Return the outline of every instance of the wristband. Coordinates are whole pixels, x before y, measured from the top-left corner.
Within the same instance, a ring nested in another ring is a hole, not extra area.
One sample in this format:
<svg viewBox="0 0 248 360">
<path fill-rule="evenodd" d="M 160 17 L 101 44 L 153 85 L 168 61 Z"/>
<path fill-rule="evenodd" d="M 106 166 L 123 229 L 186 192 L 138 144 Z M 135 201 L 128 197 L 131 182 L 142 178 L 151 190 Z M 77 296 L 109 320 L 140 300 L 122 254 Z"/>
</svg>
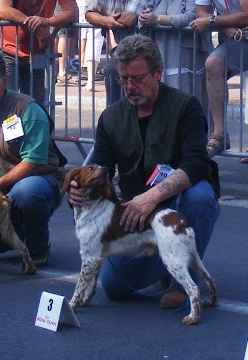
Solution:
<svg viewBox="0 0 248 360">
<path fill-rule="evenodd" d="M 216 15 L 212 14 L 210 16 L 209 14 L 208 21 L 209 27 L 211 27 L 215 26 L 216 22 Z"/>
</svg>

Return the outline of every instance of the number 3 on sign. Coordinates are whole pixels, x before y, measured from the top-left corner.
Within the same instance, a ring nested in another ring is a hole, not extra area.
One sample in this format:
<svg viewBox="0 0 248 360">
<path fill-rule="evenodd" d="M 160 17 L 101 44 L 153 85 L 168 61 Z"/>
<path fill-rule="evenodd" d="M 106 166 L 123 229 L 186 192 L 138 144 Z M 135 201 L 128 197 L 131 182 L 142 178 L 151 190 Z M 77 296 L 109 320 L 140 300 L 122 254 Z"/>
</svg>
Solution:
<svg viewBox="0 0 248 360">
<path fill-rule="evenodd" d="M 54 294 L 43 291 L 41 297 L 40 301 L 37 315 L 35 325 L 38 326 L 45 328 L 50 330 L 57 331 L 58 323 L 59 323 L 60 315 L 64 299 L 64 297 L 59 295 Z"/>
<path fill-rule="evenodd" d="M 50 311 L 52 310 L 53 300 L 54 299 L 49 299 L 49 304 L 47 308 L 49 312 Z"/>
</svg>

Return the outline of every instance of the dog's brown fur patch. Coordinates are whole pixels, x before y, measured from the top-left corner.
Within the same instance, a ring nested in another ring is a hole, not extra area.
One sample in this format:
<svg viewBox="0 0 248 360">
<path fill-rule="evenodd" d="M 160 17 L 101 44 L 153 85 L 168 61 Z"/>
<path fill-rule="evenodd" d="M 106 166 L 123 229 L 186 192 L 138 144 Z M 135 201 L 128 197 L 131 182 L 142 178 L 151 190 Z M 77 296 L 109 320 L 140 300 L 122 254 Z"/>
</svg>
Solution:
<svg viewBox="0 0 248 360">
<path fill-rule="evenodd" d="M 107 228 L 105 232 L 102 237 L 102 242 L 108 242 L 112 241 L 117 240 L 122 237 L 126 235 L 127 233 L 124 229 L 120 224 L 120 220 L 125 208 L 119 203 L 120 204 L 116 204 L 112 217 L 111 222 Z"/>
<path fill-rule="evenodd" d="M 176 212 L 172 212 L 168 214 L 163 216 L 161 219 L 164 225 L 168 227 L 169 226 L 171 226 L 172 227 L 175 234 L 186 234 L 186 229 L 188 226 L 186 221 L 184 217 L 183 216 Z"/>
</svg>

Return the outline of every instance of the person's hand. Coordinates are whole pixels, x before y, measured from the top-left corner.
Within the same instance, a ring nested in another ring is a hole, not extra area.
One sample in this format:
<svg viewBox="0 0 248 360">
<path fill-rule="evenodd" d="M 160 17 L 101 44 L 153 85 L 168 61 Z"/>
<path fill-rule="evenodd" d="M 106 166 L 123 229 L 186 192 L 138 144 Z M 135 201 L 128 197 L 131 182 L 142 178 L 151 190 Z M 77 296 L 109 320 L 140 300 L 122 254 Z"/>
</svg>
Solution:
<svg viewBox="0 0 248 360">
<path fill-rule="evenodd" d="M 158 21 L 158 16 L 153 13 L 150 9 L 145 9 L 147 10 L 142 11 L 139 16 L 139 21 L 141 25 L 143 25 L 147 26 L 156 24 Z"/>
<path fill-rule="evenodd" d="M 209 23 L 209 18 L 207 17 L 201 17 L 199 18 L 198 18 L 194 20 L 190 23 L 190 27 L 191 26 L 193 30 L 198 31 L 202 31 L 206 29 L 207 27 L 208 29 Z"/>
<path fill-rule="evenodd" d="M 83 198 L 81 190 L 78 187 L 78 185 L 76 181 L 74 180 L 72 180 L 70 184 L 70 187 L 68 193 L 68 200 L 70 204 L 74 207 L 81 207 L 83 204 Z"/>
<path fill-rule="evenodd" d="M 225 28 L 227 29 L 223 29 L 222 31 L 225 35 L 227 38 L 232 39 L 233 39 L 235 34 L 236 34 L 239 29 L 237 28 Z"/>
<path fill-rule="evenodd" d="M 44 49 L 48 47 L 50 43 L 51 39 L 49 28 L 45 27 L 42 27 L 38 28 L 35 34 L 38 41 L 39 47 L 39 49 Z"/>
<path fill-rule="evenodd" d="M 106 16 L 106 27 L 110 28 L 108 29 L 117 28 L 121 28 L 125 26 L 123 24 L 119 22 L 119 19 L 121 15 L 120 13 L 115 13 L 111 16 Z"/>
<path fill-rule="evenodd" d="M 34 32 L 40 27 L 49 27 L 50 25 L 48 19 L 43 17 L 35 16 L 31 16 L 27 17 L 23 24 L 27 26 L 30 31 Z"/>
<path fill-rule="evenodd" d="M 136 23 L 137 19 L 137 18 L 136 14 L 129 12 L 122 12 L 119 17 L 118 20 L 119 23 L 126 27 L 130 27 L 134 25 Z"/>
<path fill-rule="evenodd" d="M 124 227 L 125 231 L 129 231 L 133 232 L 133 231 L 138 230 L 142 231 L 145 228 L 146 222 L 149 216 L 156 207 L 157 203 L 151 193 L 149 191 L 134 197 L 132 200 L 122 204 L 125 208 L 124 212 L 121 218 L 120 225 Z"/>
</svg>

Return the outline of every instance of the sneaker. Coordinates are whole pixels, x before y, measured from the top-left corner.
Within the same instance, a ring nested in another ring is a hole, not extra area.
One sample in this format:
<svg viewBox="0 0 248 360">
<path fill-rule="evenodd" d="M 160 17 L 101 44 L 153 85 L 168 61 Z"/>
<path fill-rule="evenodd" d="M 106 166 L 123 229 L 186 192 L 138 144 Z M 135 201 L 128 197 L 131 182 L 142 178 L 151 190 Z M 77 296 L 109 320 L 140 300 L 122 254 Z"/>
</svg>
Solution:
<svg viewBox="0 0 248 360">
<path fill-rule="evenodd" d="M 48 245 L 48 246 L 44 253 L 31 255 L 33 262 L 36 266 L 43 266 L 47 264 L 48 263 L 48 259 L 50 251 L 51 244 L 49 240 Z"/>
<path fill-rule="evenodd" d="M 182 306 L 187 298 L 186 294 L 183 292 L 176 290 L 172 291 L 169 291 L 167 292 L 161 297 L 160 302 L 160 307 L 163 308 L 177 308 Z"/>
<path fill-rule="evenodd" d="M 73 77 L 70 75 L 67 76 L 67 82 L 64 76 L 62 77 L 58 76 L 57 78 L 56 85 L 59 86 L 64 87 L 67 83 L 67 86 L 78 86 L 79 82 L 79 80 L 77 78 Z"/>
<path fill-rule="evenodd" d="M 48 261 L 49 252 L 48 250 L 45 254 L 35 255 L 31 256 L 34 264 L 37 266 L 43 266 L 47 265 Z"/>
</svg>

